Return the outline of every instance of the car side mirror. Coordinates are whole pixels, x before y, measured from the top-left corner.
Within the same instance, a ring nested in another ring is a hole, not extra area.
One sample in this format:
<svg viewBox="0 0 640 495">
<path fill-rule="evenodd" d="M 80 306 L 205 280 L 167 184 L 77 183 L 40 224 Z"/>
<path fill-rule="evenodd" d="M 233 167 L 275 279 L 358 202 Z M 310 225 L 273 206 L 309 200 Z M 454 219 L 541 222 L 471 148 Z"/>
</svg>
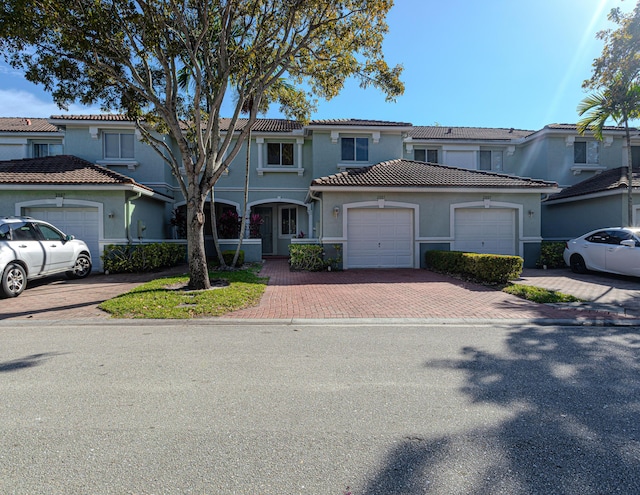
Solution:
<svg viewBox="0 0 640 495">
<path fill-rule="evenodd" d="M 631 239 L 625 239 L 627 240 L 622 240 L 620 243 L 621 245 L 629 247 L 635 247 L 636 245 L 636 244 L 635 240 Z"/>
<path fill-rule="evenodd" d="M 72 235 L 66 235 L 65 238 L 66 241 L 70 241 L 75 239 L 76 238 Z"/>
</svg>

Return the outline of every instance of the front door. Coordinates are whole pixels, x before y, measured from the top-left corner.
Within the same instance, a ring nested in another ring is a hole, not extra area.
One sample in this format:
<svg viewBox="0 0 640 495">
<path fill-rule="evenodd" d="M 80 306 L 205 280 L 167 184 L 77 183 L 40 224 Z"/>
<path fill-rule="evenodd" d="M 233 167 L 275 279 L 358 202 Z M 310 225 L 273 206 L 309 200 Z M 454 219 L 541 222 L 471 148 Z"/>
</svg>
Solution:
<svg viewBox="0 0 640 495">
<path fill-rule="evenodd" d="M 251 210 L 262 218 L 262 223 L 260 227 L 260 236 L 262 240 L 262 255 L 268 255 L 273 254 L 273 228 L 272 207 L 258 207 Z"/>
</svg>

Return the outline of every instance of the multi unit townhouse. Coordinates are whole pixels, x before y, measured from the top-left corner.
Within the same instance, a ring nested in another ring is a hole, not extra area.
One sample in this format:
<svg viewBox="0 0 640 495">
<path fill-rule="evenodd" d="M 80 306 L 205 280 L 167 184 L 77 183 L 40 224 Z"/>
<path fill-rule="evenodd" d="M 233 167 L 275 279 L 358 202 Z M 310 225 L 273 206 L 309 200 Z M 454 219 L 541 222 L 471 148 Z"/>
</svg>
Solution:
<svg viewBox="0 0 640 495">
<path fill-rule="evenodd" d="M 549 125 L 538 131 L 436 126 L 415 126 L 409 123 L 351 119 L 317 120 L 305 125 L 290 120 L 260 119 L 252 126 L 248 204 L 244 204 L 246 144 L 212 191 L 216 218 L 249 216 L 254 223 L 242 234 L 246 260 L 288 255 L 289 243 L 323 243 L 329 256 L 339 249 L 344 269 L 364 267 L 422 267 L 425 250 L 443 249 L 521 255 L 528 267 L 536 264 L 542 239 L 565 240 L 595 228 L 637 222 L 626 218 L 626 151 L 622 128 L 606 128 L 604 141 L 579 135 L 575 125 Z M 42 119 L 0 119 L 0 212 L 4 215 L 29 215 L 47 220 L 88 243 L 97 267 L 104 245 L 170 240 L 181 243 L 179 223 L 186 205 L 173 174 L 162 158 L 143 142 L 133 122 L 120 115 L 65 115 Z M 640 164 L 640 139 L 635 129 L 632 145 L 634 165 Z M 237 239 L 222 239 L 223 249 L 235 246 Z M 211 244 L 210 221 L 204 231 Z M 228 120 L 221 120 L 221 130 L 226 133 Z M 169 136 L 160 136 L 173 146 Z"/>
</svg>

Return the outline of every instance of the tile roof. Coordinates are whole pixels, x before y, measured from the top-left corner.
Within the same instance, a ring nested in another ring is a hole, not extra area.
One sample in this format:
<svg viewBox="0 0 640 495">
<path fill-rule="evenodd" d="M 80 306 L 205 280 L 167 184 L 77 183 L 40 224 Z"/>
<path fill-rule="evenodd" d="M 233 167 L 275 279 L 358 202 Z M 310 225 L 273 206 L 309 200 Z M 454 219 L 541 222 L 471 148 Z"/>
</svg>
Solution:
<svg viewBox="0 0 640 495">
<path fill-rule="evenodd" d="M 436 139 L 459 140 L 510 140 L 524 138 L 534 133 L 534 131 L 526 130 L 499 128 L 458 127 L 438 126 L 415 126 L 407 132 L 413 139 Z"/>
<path fill-rule="evenodd" d="M 626 191 L 628 187 L 627 172 L 627 167 L 619 167 L 604 171 L 585 180 L 564 189 L 558 193 L 552 195 L 547 199 L 550 201 L 567 198 L 583 196 L 596 193 L 619 190 Z M 634 169 L 633 176 L 633 188 L 640 188 L 640 169 Z"/>
<path fill-rule="evenodd" d="M 545 125 L 545 129 L 566 130 L 577 131 L 577 124 L 568 124 L 564 123 L 562 124 L 557 123 L 553 124 Z M 624 131 L 624 127 L 620 126 L 604 126 L 602 129 L 612 131 Z M 630 131 L 636 132 L 638 129 L 630 126 Z"/>
<path fill-rule="evenodd" d="M 401 127 L 412 126 L 412 123 L 402 122 L 385 121 L 364 119 L 323 119 L 319 120 L 314 120 L 309 123 L 311 125 L 343 126 L 397 126 Z"/>
<path fill-rule="evenodd" d="M 312 186 L 389 187 L 456 187 L 465 188 L 469 187 L 486 188 L 524 188 L 557 187 L 557 183 L 523 178 L 490 172 L 451 167 L 443 165 L 399 159 L 384 162 L 368 167 L 353 169 L 326 177 L 318 178 L 312 181 Z"/>
<path fill-rule="evenodd" d="M 257 132 L 290 132 L 303 129 L 303 125 L 299 122 L 285 119 L 259 119 L 252 125 L 252 131 Z M 231 122 L 231 118 L 220 118 L 220 125 L 221 131 L 227 131 Z M 249 120 L 243 118 L 237 120 L 236 127 L 236 131 L 241 131 L 245 127 Z"/>
<path fill-rule="evenodd" d="M 58 132 L 57 127 L 49 123 L 47 119 L 39 118 L 22 118 L 0 117 L 0 132 Z"/>
<path fill-rule="evenodd" d="M 47 184 L 51 185 L 124 184 L 136 185 L 142 188 L 151 190 L 148 187 L 138 184 L 131 178 L 106 168 L 71 155 L 59 155 L 57 156 L 0 161 L 0 184 Z"/>
<path fill-rule="evenodd" d="M 113 121 L 134 122 L 134 119 L 130 118 L 123 114 L 89 114 L 87 115 L 52 115 L 49 119 L 56 120 L 62 120 L 95 121 Z"/>
</svg>

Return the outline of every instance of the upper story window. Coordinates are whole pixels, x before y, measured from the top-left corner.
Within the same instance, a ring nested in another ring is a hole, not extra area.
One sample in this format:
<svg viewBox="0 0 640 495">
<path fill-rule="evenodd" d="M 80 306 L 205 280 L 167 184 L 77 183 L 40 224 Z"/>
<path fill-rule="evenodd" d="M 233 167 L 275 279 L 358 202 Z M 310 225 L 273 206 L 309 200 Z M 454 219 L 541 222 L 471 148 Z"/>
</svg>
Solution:
<svg viewBox="0 0 640 495">
<path fill-rule="evenodd" d="M 59 155 L 63 153 L 63 148 L 62 144 L 44 143 L 33 143 L 33 157 L 36 158 Z"/>
<path fill-rule="evenodd" d="M 502 171 L 502 151 L 481 150 L 479 153 L 479 170 L 487 170 Z"/>
<path fill-rule="evenodd" d="M 130 159 L 134 158 L 134 134 L 130 133 L 126 134 L 122 133 L 116 133 L 104 132 L 104 158 L 111 159 Z"/>
<path fill-rule="evenodd" d="M 414 149 L 414 160 L 419 161 L 433 163 L 438 163 L 438 149 Z"/>
<path fill-rule="evenodd" d="M 293 143 L 267 143 L 267 164 L 271 166 L 294 166 L 294 147 Z"/>
<path fill-rule="evenodd" d="M 596 141 L 592 141 L 584 142 L 576 141 L 574 144 L 574 163 L 579 164 L 599 164 L 599 143 Z"/>
<path fill-rule="evenodd" d="M 368 161 L 368 138 L 355 138 L 343 137 L 341 140 L 341 159 L 344 161 L 360 161 L 364 162 Z"/>
</svg>

